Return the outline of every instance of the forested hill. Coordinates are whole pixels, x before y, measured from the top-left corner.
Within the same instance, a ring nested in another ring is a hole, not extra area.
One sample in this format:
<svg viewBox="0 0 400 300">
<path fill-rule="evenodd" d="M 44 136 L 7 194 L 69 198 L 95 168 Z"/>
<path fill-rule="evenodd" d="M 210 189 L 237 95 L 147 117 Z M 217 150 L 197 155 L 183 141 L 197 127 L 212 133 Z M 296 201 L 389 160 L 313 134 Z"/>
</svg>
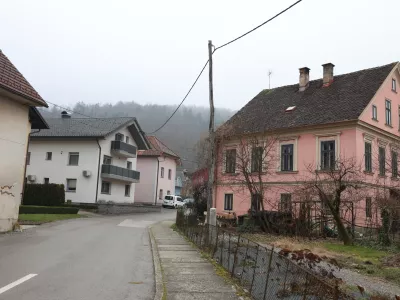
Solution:
<svg viewBox="0 0 400 300">
<path fill-rule="evenodd" d="M 190 170 L 196 169 L 196 165 L 191 161 L 196 161 L 196 152 L 195 145 L 199 139 L 207 134 L 209 122 L 209 108 L 192 106 L 182 106 L 166 126 L 154 134 L 169 147 L 183 158 L 183 166 Z M 124 117 L 129 116 L 137 118 L 142 129 L 146 133 L 154 131 L 163 124 L 176 108 L 176 105 L 157 105 L 153 104 L 143 105 L 133 102 L 119 102 L 115 104 L 107 104 L 106 105 L 77 103 L 71 110 L 93 117 Z M 232 116 L 234 112 L 230 110 L 217 108 L 215 114 L 215 122 L 216 126 L 220 125 Z M 42 109 L 40 110 L 45 118 L 59 117 L 62 109 L 53 106 L 49 109 Z M 83 117 L 80 115 L 71 113 L 72 117 Z"/>
</svg>

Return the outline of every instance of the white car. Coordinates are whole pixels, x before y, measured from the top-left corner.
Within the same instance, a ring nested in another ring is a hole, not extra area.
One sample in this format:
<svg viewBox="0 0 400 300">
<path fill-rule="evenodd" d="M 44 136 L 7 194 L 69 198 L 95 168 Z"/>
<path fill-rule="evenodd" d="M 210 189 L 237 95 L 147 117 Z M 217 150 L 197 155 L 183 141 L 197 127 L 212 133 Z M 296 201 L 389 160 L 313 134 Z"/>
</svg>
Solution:
<svg viewBox="0 0 400 300">
<path fill-rule="evenodd" d="M 171 195 L 166 195 L 164 198 L 162 206 L 163 207 L 165 208 L 166 207 L 174 208 L 183 207 L 185 203 L 184 203 L 183 199 L 179 196 Z"/>
</svg>

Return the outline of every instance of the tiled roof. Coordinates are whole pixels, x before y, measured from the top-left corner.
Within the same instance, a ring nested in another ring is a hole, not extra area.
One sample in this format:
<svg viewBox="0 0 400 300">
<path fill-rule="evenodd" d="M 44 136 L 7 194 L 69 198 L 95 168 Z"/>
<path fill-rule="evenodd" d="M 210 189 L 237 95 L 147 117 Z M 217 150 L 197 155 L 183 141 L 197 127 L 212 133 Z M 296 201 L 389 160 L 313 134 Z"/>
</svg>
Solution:
<svg viewBox="0 0 400 300">
<path fill-rule="evenodd" d="M 360 115 L 391 71 L 397 63 L 392 63 L 383 66 L 341 75 L 335 75 L 334 80 L 329 87 L 322 87 L 323 83 L 321 79 L 310 81 L 309 87 L 303 92 L 298 91 L 299 87 L 298 84 L 290 85 L 262 91 L 222 126 L 232 135 L 259 132 L 271 130 L 285 129 L 306 126 L 332 123 L 349 120 L 356 120 Z M 290 106 L 296 106 L 291 112 L 284 112 Z"/>
<path fill-rule="evenodd" d="M 17 94 L 26 98 L 38 104 L 38 106 L 43 106 L 47 107 L 46 102 L 42 98 L 24 77 L 18 70 L 4 54 L 0 49 L 0 88 L 3 88 L 13 93 Z"/>
<path fill-rule="evenodd" d="M 116 118 L 56 118 L 46 119 L 47 122 L 50 128 L 31 133 L 31 137 L 35 138 L 36 137 L 103 137 L 124 125 L 127 125 L 133 121 L 135 121 L 135 118 L 127 117 L 120 117 Z"/>
<path fill-rule="evenodd" d="M 151 145 L 151 149 L 143 151 L 139 151 L 138 154 L 140 156 L 160 156 L 164 154 L 179 158 L 179 156 L 175 153 L 157 138 L 158 137 L 152 136 L 147 136 L 147 140 L 149 141 Z"/>
</svg>

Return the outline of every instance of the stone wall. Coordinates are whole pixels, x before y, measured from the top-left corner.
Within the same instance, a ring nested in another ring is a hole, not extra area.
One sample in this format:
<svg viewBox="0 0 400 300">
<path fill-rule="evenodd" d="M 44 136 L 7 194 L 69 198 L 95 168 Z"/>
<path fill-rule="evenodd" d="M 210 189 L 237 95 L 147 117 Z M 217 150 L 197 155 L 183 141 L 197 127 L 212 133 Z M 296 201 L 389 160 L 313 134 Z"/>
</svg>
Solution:
<svg viewBox="0 0 400 300">
<path fill-rule="evenodd" d="M 138 205 L 136 204 L 109 204 L 103 203 L 105 204 L 98 204 L 98 208 L 97 213 L 107 215 L 118 215 L 123 214 L 140 213 L 157 212 L 161 212 L 161 206 Z"/>
</svg>

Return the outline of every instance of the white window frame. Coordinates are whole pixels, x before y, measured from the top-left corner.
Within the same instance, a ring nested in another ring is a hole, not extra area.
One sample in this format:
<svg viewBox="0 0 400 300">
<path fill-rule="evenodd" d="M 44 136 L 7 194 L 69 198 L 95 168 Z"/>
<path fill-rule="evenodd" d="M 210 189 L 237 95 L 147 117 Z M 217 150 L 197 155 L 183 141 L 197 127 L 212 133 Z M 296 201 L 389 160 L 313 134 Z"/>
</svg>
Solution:
<svg viewBox="0 0 400 300">
<path fill-rule="evenodd" d="M 43 182 L 44 184 L 49 184 L 50 182 L 49 178 L 47 178 L 45 177 L 43 180 Z M 46 183 L 46 179 L 47 179 L 48 182 Z"/>
<path fill-rule="evenodd" d="M 67 178 L 66 180 L 66 184 L 65 189 L 66 187 L 66 192 L 69 192 L 76 193 L 77 187 L 77 179 L 75 178 Z M 69 183 L 70 180 L 74 180 L 75 182 L 75 190 L 71 190 L 68 183 Z"/>
<path fill-rule="evenodd" d="M 340 138 L 341 132 L 334 132 L 336 133 L 316 134 L 315 133 L 316 147 L 316 169 L 319 170 L 324 171 L 321 167 L 321 142 L 326 141 L 335 141 L 335 161 L 338 161 L 340 157 Z"/>
<path fill-rule="evenodd" d="M 102 180 L 101 184 L 101 194 L 111 195 L 111 193 L 112 183 L 110 181 Z M 109 191 L 107 192 L 103 192 L 103 188 L 102 187 L 103 187 L 103 183 L 108 183 L 109 185 Z"/>
<path fill-rule="evenodd" d="M 32 152 L 27 152 L 26 161 L 26 165 L 30 165 L 31 153 Z"/>
<path fill-rule="evenodd" d="M 392 78 L 392 91 L 397 92 L 396 79 Z"/>
<path fill-rule="evenodd" d="M 164 178 L 164 171 L 165 171 L 164 167 L 161 167 L 160 172 L 160 178 Z"/>
<path fill-rule="evenodd" d="M 233 204 L 234 200 L 233 202 L 234 197 L 233 193 L 225 193 L 224 196 L 224 211 L 226 211 L 230 212 L 234 210 L 233 208 Z M 225 207 L 226 195 L 232 195 L 232 202 L 231 209 L 225 209 L 226 205 Z"/>
<path fill-rule="evenodd" d="M 391 100 L 386 98 L 385 101 L 385 125 L 392 126 L 392 102 Z M 387 116 L 387 109 L 388 111 L 387 104 L 388 102 L 389 104 L 389 113 Z"/>
<path fill-rule="evenodd" d="M 293 172 L 297 172 L 298 170 L 297 162 L 298 160 L 298 150 L 297 152 L 298 146 L 298 136 L 292 137 L 294 136 L 290 136 L 288 137 L 283 137 L 279 139 L 279 141 L 277 149 L 278 159 L 279 157 L 277 164 L 277 171 L 280 172 L 289 172 L 287 173 Z M 281 158 L 282 160 L 281 153 L 281 146 L 283 146 L 284 145 L 293 145 L 293 171 L 282 171 L 281 168 Z"/>
<path fill-rule="evenodd" d="M 129 136 L 125 136 L 125 143 L 128 144 L 129 144 L 129 139 L 130 141 Z"/>
<path fill-rule="evenodd" d="M 373 172 L 374 168 L 373 163 L 374 162 L 373 155 L 373 147 L 375 138 L 374 136 L 367 133 L 363 133 L 364 141 L 364 171 L 369 172 Z M 371 145 L 371 171 L 367 171 L 365 168 L 365 143 L 370 143 Z"/>
<path fill-rule="evenodd" d="M 372 119 L 376 121 L 378 120 L 377 115 L 377 106 L 373 104 L 372 107 Z"/>
<path fill-rule="evenodd" d="M 168 169 L 168 180 L 171 180 L 172 178 L 172 169 Z"/>
<path fill-rule="evenodd" d="M 79 152 L 69 152 L 68 157 L 68 166 L 78 166 L 79 164 Z M 76 164 L 70 164 L 70 162 L 71 158 L 70 160 L 71 155 L 77 155 L 78 157 L 78 163 Z"/>
</svg>

